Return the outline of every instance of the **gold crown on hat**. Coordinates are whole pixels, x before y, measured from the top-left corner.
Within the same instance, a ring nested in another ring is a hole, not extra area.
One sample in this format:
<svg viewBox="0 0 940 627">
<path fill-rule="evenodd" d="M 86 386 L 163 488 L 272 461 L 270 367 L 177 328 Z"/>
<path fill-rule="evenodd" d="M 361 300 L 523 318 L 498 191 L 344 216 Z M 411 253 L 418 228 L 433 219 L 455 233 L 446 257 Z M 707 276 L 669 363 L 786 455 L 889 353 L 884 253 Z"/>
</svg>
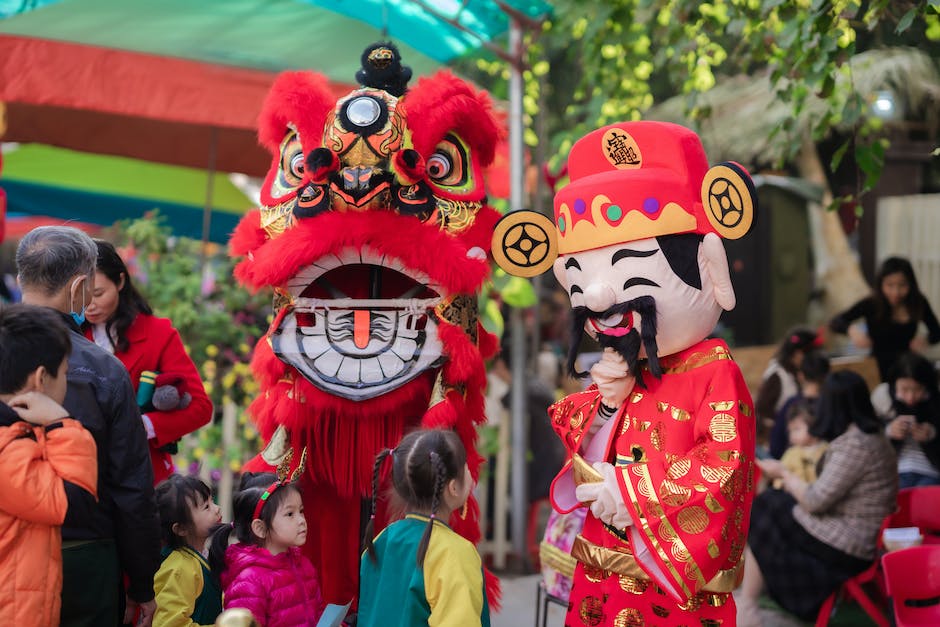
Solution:
<svg viewBox="0 0 940 627">
<path fill-rule="evenodd" d="M 578 218 L 567 203 L 561 202 L 557 212 L 556 226 L 558 231 L 558 252 L 564 254 L 593 249 L 629 240 L 645 239 L 664 235 L 695 231 L 696 227 L 696 220 L 690 213 L 674 202 L 667 203 L 656 219 L 652 219 L 641 211 L 624 208 L 612 202 L 610 198 L 603 194 L 597 194 L 591 200 L 589 208 L 585 206 L 585 211 L 590 211 L 590 217 Z"/>
</svg>

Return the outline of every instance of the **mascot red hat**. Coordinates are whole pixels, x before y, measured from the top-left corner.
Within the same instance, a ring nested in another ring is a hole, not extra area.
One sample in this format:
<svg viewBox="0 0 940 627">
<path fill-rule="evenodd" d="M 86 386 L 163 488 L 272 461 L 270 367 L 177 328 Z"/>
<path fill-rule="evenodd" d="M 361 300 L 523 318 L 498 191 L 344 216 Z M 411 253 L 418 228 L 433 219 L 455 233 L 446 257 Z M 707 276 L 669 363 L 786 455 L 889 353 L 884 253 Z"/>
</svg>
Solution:
<svg viewBox="0 0 940 627">
<path fill-rule="evenodd" d="M 731 161 L 710 168 L 700 140 L 693 131 L 672 123 L 643 121 L 613 124 L 593 131 L 575 142 L 568 159 L 569 184 L 557 192 L 554 202 L 554 224 L 532 212 L 512 212 L 501 221 L 493 241 L 494 258 L 507 272 L 521 276 L 533 276 L 547 270 L 559 255 L 664 235 L 688 233 L 715 233 L 724 238 L 736 239 L 748 232 L 752 225 L 756 195 L 750 177 L 743 167 Z"/>
<path fill-rule="evenodd" d="M 695 133 L 678 125 L 654 122 L 637 122 L 613 125 L 592 132 L 575 144 L 569 157 L 569 174 L 571 182 L 555 196 L 555 220 L 559 236 L 559 250 L 561 254 L 668 234 L 716 232 L 725 237 L 739 236 L 748 230 L 752 209 L 741 206 L 751 194 L 743 195 L 725 180 L 730 176 L 749 184 L 750 179 L 739 165 L 727 163 L 710 173 L 703 146 Z"/>
</svg>

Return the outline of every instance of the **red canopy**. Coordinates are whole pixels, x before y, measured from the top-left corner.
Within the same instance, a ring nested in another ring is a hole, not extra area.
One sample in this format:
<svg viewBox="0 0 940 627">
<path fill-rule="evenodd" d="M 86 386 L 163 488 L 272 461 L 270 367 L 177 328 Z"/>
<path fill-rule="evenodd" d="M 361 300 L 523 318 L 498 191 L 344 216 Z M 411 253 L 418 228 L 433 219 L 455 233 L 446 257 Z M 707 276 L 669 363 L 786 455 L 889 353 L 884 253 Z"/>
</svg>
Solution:
<svg viewBox="0 0 940 627">
<path fill-rule="evenodd" d="M 172 164 L 203 168 L 207 167 L 214 135 L 215 170 L 264 176 L 271 159 L 256 141 L 256 121 L 264 98 L 275 77 L 274 73 L 71 43 L 0 34 L 0 100 L 7 105 L 7 129 L 4 141 L 37 142 L 84 151 L 132 157 Z M 337 97 L 346 94 L 354 85 L 333 83 Z"/>
</svg>

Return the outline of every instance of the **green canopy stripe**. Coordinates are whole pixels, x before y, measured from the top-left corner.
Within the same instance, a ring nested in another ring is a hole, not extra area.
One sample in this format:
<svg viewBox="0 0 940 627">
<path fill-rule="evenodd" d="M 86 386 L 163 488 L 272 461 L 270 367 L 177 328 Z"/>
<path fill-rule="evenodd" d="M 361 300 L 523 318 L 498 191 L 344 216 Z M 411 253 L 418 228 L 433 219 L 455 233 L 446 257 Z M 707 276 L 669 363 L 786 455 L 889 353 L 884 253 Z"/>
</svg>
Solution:
<svg viewBox="0 0 940 627">
<path fill-rule="evenodd" d="M 202 235 L 201 210 L 197 207 L 162 201 L 140 199 L 74 190 L 65 190 L 61 188 L 39 184 L 0 180 L 0 185 L 7 195 L 8 212 L 13 213 L 48 216 L 65 220 L 73 219 L 108 226 L 119 220 L 142 217 L 148 212 L 157 209 L 167 220 L 175 235 L 201 239 Z M 222 244 L 226 243 L 240 217 L 230 213 L 213 211 L 209 240 Z"/>
<path fill-rule="evenodd" d="M 28 183 L 137 200 L 201 207 L 205 204 L 207 172 L 203 170 L 154 163 L 126 158 L 80 152 L 36 144 L 26 144 L 5 154 L 0 180 L 0 185 L 5 186 L 10 182 Z M 224 173 L 215 173 L 213 181 L 212 205 L 213 211 L 241 215 L 254 205 L 252 201 L 233 185 Z"/>
</svg>

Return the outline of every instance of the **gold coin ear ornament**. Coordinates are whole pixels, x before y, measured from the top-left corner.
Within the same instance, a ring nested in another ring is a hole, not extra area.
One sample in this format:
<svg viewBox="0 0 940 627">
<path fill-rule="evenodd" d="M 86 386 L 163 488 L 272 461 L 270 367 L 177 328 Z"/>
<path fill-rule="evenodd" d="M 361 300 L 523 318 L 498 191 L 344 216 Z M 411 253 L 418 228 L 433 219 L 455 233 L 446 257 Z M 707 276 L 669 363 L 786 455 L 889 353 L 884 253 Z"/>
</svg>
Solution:
<svg viewBox="0 0 940 627">
<path fill-rule="evenodd" d="M 549 218 L 538 212 L 527 210 L 519 210 L 507 214 L 496 224 L 491 242 L 492 255 L 498 266 L 511 275 L 528 278 L 541 274 L 549 270 L 558 256 L 557 236 L 555 226 Z"/>
<path fill-rule="evenodd" d="M 703 207 L 708 221 L 721 237 L 728 239 L 737 239 L 745 235 L 752 227 L 757 204 L 757 195 L 752 181 L 746 170 L 735 162 L 723 162 L 710 168 L 704 178 L 701 190 Z"/>
</svg>

